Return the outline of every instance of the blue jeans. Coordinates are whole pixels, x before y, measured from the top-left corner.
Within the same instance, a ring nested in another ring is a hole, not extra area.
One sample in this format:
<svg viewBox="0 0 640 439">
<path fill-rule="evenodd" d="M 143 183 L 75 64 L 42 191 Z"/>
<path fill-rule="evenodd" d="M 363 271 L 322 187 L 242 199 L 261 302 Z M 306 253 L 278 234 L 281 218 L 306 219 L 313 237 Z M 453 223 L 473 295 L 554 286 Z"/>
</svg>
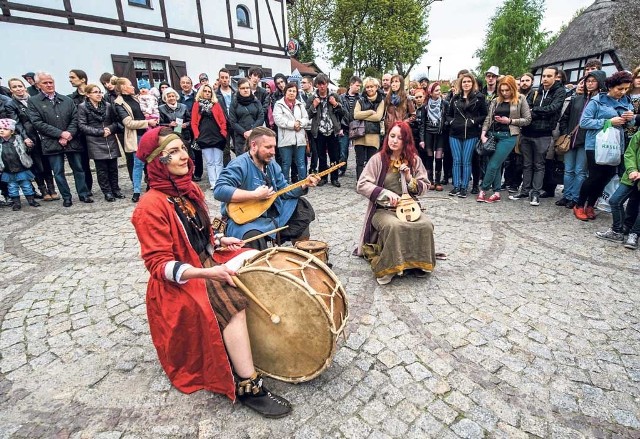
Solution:
<svg viewBox="0 0 640 439">
<path fill-rule="evenodd" d="M 620 234 L 623 230 L 623 224 L 630 228 L 631 233 L 635 233 L 640 234 L 640 224 L 638 210 L 640 203 L 640 192 L 637 186 L 628 186 L 621 183 L 612 196 L 608 199 L 610 206 L 613 219 L 612 229 Z M 625 218 L 624 203 L 629 200 L 627 204 L 627 214 Z"/>
<path fill-rule="evenodd" d="M 306 145 L 301 145 L 295 146 L 292 145 L 286 146 L 279 147 L 280 154 L 282 161 L 282 171 L 288 183 L 291 183 L 291 178 L 290 174 L 292 159 L 295 163 L 298 171 L 298 181 L 304 180 L 307 175 L 305 161 Z"/>
<path fill-rule="evenodd" d="M 461 139 L 454 137 L 449 137 L 450 145 L 453 158 L 453 167 L 452 171 L 453 175 L 453 187 L 461 189 L 467 189 L 471 174 L 472 160 L 474 147 L 478 140 L 478 138 Z"/>
<path fill-rule="evenodd" d="M 8 190 L 8 194 L 10 198 L 20 198 L 20 189 L 21 189 L 25 197 L 32 196 L 34 195 L 33 187 L 30 180 L 23 179 L 25 180 L 20 180 L 12 182 L 7 182 Z"/>
<path fill-rule="evenodd" d="M 577 203 L 579 198 L 581 186 L 587 177 L 587 169 L 588 169 L 586 152 L 584 147 L 571 149 L 564 154 L 564 165 L 565 165 L 563 182 L 564 186 L 563 198 L 573 201 Z"/>
<path fill-rule="evenodd" d="M 81 161 L 81 154 L 78 152 L 64 152 L 64 153 L 53 155 L 49 155 L 48 158 L 50 164 L 61 195 L 64 200 L 71 200 L 72 196 L 71 195 L 70 188 L 66 180 L 65 176 L 64 157 L 66 156 L 73 173 L 76 191 L 79 197 L 88 197 L 90 192 L 86 184 Z"/>
<path fill-rule="evenodd" d="M 141 189 L 145 163 L 137 157 L 134 152 L 134 161 L 133 170 L 132 174 L 133 192 L 139 194 L 141 193 Z"/>
<path fill-rule="evenodd" d="M 340 147 L 340 155 L 339 162 L 347 162 L 349 155 L 349 146 L 350 142 L 348 134 L 344 134 L 343 136 L 338 136 Z M 341 171 L 345 171 L 347 166 L 346 164 L 341 168 Z M 348 133 L 348 127 L 346 131 Z"/>
<path fill-rule="evenodd" d="M 509 131 L 500 131 L 493 133 L 496 139 L 496 151 L 489 157 L 481 187 L 483 191 L 493 189 L 494 192 L 499 192 L 501 187 L 502 177 L 502 165 L 516 145 L 517 136 L 512 136 Z"/>
</svg>

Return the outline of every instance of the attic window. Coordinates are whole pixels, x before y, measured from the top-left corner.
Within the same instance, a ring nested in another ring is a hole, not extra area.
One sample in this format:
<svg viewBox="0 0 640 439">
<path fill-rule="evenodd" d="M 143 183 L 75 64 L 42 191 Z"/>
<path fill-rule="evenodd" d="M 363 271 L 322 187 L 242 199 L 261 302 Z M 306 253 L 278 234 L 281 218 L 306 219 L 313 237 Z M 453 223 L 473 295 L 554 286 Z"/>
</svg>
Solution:
<svg viewBox="0 0 640 439">
<path fill-rule="evenodd" d="M 236 9 L 237 25 L 241 27 L 246 27 L 250 28 L 251 27 L 250 22 L 250 17 L 249 12 L 247 7 L 243 5 L 240 5 L 236 7 Z"/>
</svg>

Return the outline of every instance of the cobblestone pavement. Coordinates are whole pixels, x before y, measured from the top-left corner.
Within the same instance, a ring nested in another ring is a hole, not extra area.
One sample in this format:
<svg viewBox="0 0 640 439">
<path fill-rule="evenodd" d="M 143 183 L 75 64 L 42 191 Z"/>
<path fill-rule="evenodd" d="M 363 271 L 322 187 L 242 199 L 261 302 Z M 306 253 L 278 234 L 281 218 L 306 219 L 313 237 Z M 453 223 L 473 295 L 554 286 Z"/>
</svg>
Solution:
<svg viewBox="0 0 640 439">
<path fill-rule="evenodd" d="M 435 224 L 437 249 L 449 255 L 428 279 L 397 278 L 387 286 L 377 285 L 366 261 L 352 256 L 367 202 L 354 192 L 354 167 L 352 162 L 339 190 L 329 185 L 313 190 L 309 196 L 319 218 L 312 225 L 312 237 L 328 242 L 335 273 L 344 284 L 350 300 L 351 319 L 331 367 L 314 381 L 297 385 L 270 381 L 272 389 L 293 401 L 294 414 L 281 420 L 263 420 L 242 406 L 205 391 L 186 396 L 173 389 L 159 366 L 149 335 L 144 301 L 147 277 L 129 218 L 134 206 L 128 199 L 107 204 L 99 195 L 93 205 L 75 204 L 70 210 L 49 202 L 37 209 L 26 206 L 18 213 L 1 209 L 0 286 L 0 438 L 197 438 L 232 437 L 476 438 L 489 437 L 615 438 L 640 437 L 640 309 L 637 290 L 640 254 L 594 238 L 592 232 L 609 226 L 610 216 L 601 214 L 595 222 L 583 223 L 573 219 L 569 211 L 545 199 L 537 209 L 525 203 L 506 200 L 496 205 L 479 204 L 472 198 L 451 200 L 444 192 L 428 194 L 428 212 Z"/>
</svg>

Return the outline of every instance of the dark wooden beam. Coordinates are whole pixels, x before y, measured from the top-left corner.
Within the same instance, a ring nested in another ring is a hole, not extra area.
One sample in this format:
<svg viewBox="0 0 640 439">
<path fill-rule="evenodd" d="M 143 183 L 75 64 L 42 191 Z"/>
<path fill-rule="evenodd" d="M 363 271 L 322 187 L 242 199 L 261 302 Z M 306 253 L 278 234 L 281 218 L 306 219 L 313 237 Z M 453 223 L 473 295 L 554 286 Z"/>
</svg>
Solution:
<svg viewBox="0 0 640 439">
<path fill-rule="evenodd" d="M 255 0 L 255 10 L 256 26 L 258 41 L 258 45 L 259 51 L 262 51 L 262 42 L 261 33 L 260 20 L 259 5 L 259 1 Z"/>
<path fill-rule="evenodd" d="M 11 13 L 8 2 L 7 0 L 0 0 L 0 10 L 2 11 L 2 15 L 6 16 L 10 16 L 12 14 Z"/>
<path fill-rule="evenodd" d="M 164 0 L 159 0 L 160 9 L 162 21 L 164 32 L 166 38 L 170 38 L 170 34 L 168 30 L 168 23 L 166 11 L 165 2 Z"/>
<path fill-rule="evenodd" d="M 118 23 L 120 26 L 122 32 L 125 33 L 127 32 L 127 26 L 125 25 L 124 12 L 122 2 L 122 0 L 115 0 L 116 7 L 118 18 Z"/>
<path fill-rule="evenodd" d="M 70 25 L 74 25 L 75 21 L 72 17 L 72 13 L 73 13 L 72 9 L 71 2 L 70 0 L 63 0 L 64 10 L 65 8 L 66 15 L 68 22 Z"/>
<path fill-rule="evenodd" d="M 196 4 L 200 34 L 200 38 L 202 43 L 205 43 L 205 36 L 203 21 L 202 9 L 201 0 L 196 0 Z"/>
<path fill-rule="evenodd" d="M 232 48 L 235 47 L 233 35 L 232 21 L 231 10 L 230 0 L 226 0 L 227 15 L 228 21 L 228 25 L 230 40 L 230 44 Z"/>
<path fill-rule="evenodd" d="M 2 15 L 0 18 L 0 23 L 4 22 L 58 29 L 68 30 L 87 33 L 122 37 L 121 32 L 109 29 L 80 25 L 70 25 L 66 23 L 60 23 L 37 19 Z M 148 34 L 128 32 L 126 36 L 135 39 L 175 44 L 179 45 L 213 49 L 224 51 L 231 51 L 229 45 L 212 44 L 186 40 L 182 40 L 177 38 L 167 38 Z M 234 48 L 233 52 L 257 55 L 264 55 L 264 53 L 257 50 L 238 48 Z M 209 39 L 213 39 L 222 42 L 229 42 L 229 39 L 215 36 L 207 37 Z M 284 54 L 268 54 L 271 56 L 285 59 L 290 58 Z M 240 44 L 253 45 L 256 42 L 242 41 L 235 41 Z M 266 46 L 265 44 L 264 48 L 275 50 L 282 49 L 276 46 Z"/>
</svg>

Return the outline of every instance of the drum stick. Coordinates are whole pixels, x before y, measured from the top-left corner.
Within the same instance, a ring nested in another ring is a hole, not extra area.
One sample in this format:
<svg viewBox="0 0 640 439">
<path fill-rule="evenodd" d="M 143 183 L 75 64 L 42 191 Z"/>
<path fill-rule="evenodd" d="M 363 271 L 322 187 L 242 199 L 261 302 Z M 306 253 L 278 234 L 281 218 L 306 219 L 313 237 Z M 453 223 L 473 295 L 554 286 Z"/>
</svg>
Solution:
<svg viewBox="0 0 640 439">
<path fill-rule="evenodd" d="M 276 324 L 280 324 L 280 317 L 269 310 L 244 284 L 237 276 L 232 276 L 232 278 L 237 287 L 248 297 L 266 313 L 270 316 L 272 323 Z"/>
<path fill-rule="evenodd" d="M 243 241 L 245 244 L 261 238 L 277 232 L 285 229 L 289 227 L 286 224 L 285 226 L 271 230 L 261 234 L 254 236 Z M 221 247 L 222 251 L 228 247 Z"/>
</svg>

